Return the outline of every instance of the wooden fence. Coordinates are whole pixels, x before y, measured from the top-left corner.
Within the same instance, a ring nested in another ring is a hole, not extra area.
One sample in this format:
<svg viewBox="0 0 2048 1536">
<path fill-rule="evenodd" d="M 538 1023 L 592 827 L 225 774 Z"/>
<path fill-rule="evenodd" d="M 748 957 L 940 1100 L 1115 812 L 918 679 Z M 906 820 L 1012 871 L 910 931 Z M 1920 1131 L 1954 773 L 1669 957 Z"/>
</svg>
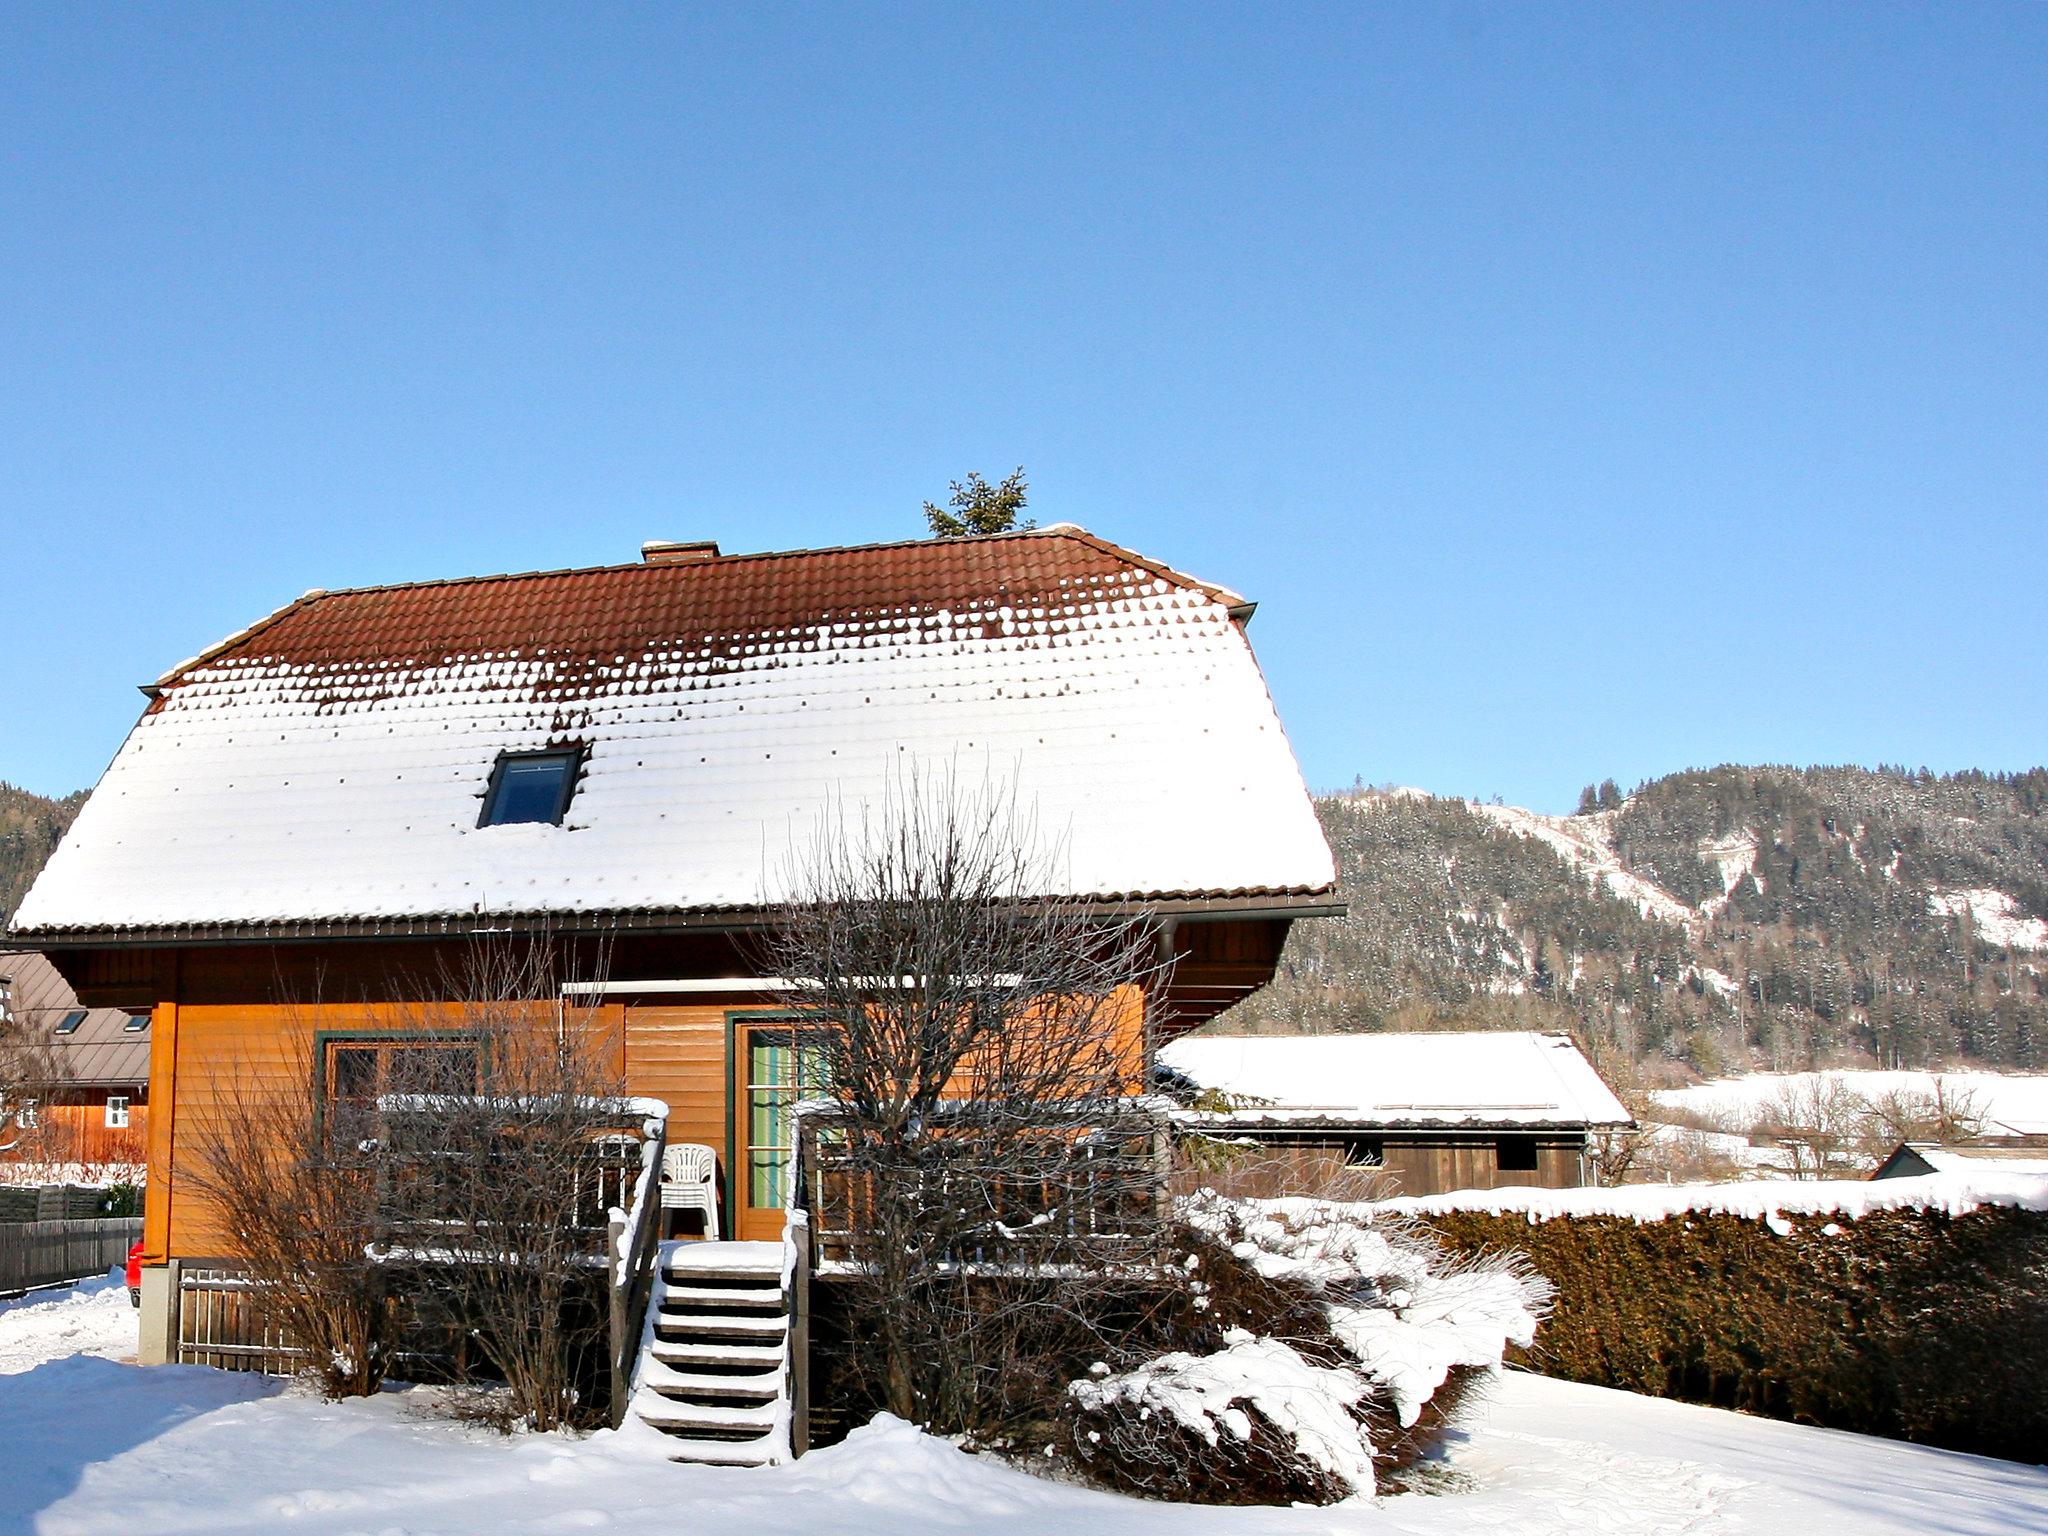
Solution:
<svg viewBox="0 0 2048 1536">
<path fill-rule="evenodd" d="M 141 1236 L 142 1224 L 140 1218 L 108 1218 L 104 1219 L 64 1219 L 0 1224 L 0 1295 L 100 1275 L 125 1262 L 129 1248 Z"/>
<path fill-rule="evenodd" d="M 232 1263 L 222 1261 L 186 1261 L 177 1266 L 176 1362 L 283 1376 L 292 1375 L 304 1365 L 306 1359 L 260 1302 L 257 1284 Z"/>
</svg>

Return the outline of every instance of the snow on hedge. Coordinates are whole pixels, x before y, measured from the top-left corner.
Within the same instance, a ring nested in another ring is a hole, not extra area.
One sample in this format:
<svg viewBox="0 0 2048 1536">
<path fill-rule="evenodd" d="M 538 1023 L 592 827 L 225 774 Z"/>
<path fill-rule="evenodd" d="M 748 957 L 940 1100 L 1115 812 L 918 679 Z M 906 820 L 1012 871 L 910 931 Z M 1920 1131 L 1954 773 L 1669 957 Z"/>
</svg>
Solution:
<svg viewBox="0 0 2048 1536">
<path fill-rule="evenodd" d="M 1529 1344 L 1550 1295 L 1547 1284 L 1510 1257 L 1451 1257 L 1423 1229 L 1364 1204 L 1231 1200 L 1206 1191 L 1178 1202 L 1179 1217 L 1195 1237 L 1187 1264 L 1197 1314 L 1210 1306 L 1210 1287 L 1239 1265 L 1286 1299 L 1246 1307 L 1242 1290 L 1226 1282 L 1223 1295 L 1237 1295 L 1235 1322 L 1199 1347 L 1171 1350 L 1116 1374 L 1099 1364 L 1092 1378 L 1070 1384 L 1076 1454 L 1112 1486 L 1196 1500 L 1301 1499 L 1319 1503 L 1376 1488 L 1376 1461 L 1392 1471 L 1422 1452 L 1433 1431 L 1415 1432 L 1429 1404 L 1454 1376 L 1496 1373 L 1509 1344 Z M 1299 1307 L 1322 1312 L 1323 1328 L 1305 1323 Z"/>
<path fill-rule="evenodd" d="M 1181 1351 L 1161 1356 L 1132 1371 L 1074 1383 L 1069 1391 L 1083 1410 L 1097 1412 L 1126 1405 L 1137 1409 L 1141 1417 L 1157 1414 L 1170 1418 L 1213 1447 L 1226 1435 L 1248 1445 L 1253 1434 L 1252 1410 L 1292 1440 L 1297 1451 L 1319 1468 L 1357 1489 L 1373 1487 L 1372 1447 L 1367 1432 L 1351 1411 L 1369 1394 L 1369 1382 L 1356 1371 L 1311 1363 L 1282 1341 L 1257 1338 L 1243 1329 L 1232 1329 L 1225 1349 L 1202 1357 Z"/>
<path fill-rule="evenodd" d="M 1508 1346 L 1530 1344 L 1549 1296 L 1543 1282 L 1510 1265 L 1462 1263 L 1403 1233 L 1373 1206 L 1306 1200 L 1235 1201 L 1203 1195 L 1182 1203 L 1191 1224 L 1221 1238 L 1238 1229 L 1232 1252 L 1268 1278 L 1301 1281 L 1324 1295 L 1334 1336 L 1356 1357 L 1363 1373 L 1389 1396 L 1402 1426 L 1415 1425 L 1426 1403 L 1457 1367 L 1497 1369 Z"/>
<path fill-rule="evenodd" d="M 1880 1211 L 1919 1209 L 1959 1216 L 1987 1205 L 2048 1212 L 2048 1176 L 1988 1169 L 1893 1179 L 1812 1181 L 1776 1180 L 1722 1184 L 1621 1186 L 1612 1188 L 1543 1189 L 1526 1187 L 1459 1191 L 1435 1196 L 1399 1198 L 1377 1203 L 1374 1209 L 1397 1215 L 1426 1216 L 1462 1212 L 1525 1216 L 1531 1224 L 1564 1217 L 1624 1217 L 1643 1223 L 1690 1215 L 1727 1215 L 1767 1222 L 1777 1229 L 1789 1216 L 1836 1215 L 1854 1219 Z M 1274 1201 L 1272 1206 L 1307 1205 L 1312 1202 Z"/>
</svg>

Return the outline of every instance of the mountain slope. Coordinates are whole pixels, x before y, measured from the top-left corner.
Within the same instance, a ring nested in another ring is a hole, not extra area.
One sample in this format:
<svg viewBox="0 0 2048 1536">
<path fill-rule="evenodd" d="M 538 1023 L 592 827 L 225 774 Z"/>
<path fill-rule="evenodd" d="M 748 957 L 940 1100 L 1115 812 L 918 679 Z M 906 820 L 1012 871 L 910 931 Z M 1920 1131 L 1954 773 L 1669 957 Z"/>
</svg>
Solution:
<svg viewBox="0 0 2048 1536">
<path fill-rule="evenodd" d="M 87 797 L 83 790 L 56 801 L 0 782 L 0 926 L 4 926 Z"/>
<path fill-rule="evenodd" d="M 2016 1067 L 2048 1064 L 2048 774 L 1935 776 L 1889 769 L 1724 767 L 1654 780 L 1615 807 L 1564 818 L 1401 791 L 1355 789 L 1317 802 L 1352 912 L 1345 919 L 1298 923 L 1274 986 L 1225 1017 L 1222 1029 L 1407 1028 L 1452 1022 L 1565 1026 L 1629 1055 L 1686 1059 L 1702 1071 L 1866 1057 L 1894 1066 L 1968 1059 Z"/>
</svg>

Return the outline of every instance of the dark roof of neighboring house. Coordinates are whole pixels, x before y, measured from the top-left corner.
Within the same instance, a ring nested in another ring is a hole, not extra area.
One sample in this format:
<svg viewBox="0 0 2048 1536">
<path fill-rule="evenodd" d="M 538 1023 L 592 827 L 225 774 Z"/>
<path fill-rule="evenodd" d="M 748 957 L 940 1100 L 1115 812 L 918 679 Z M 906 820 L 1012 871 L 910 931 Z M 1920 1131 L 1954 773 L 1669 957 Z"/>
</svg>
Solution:
<svg viewBox="0 0 2048 1536">
<path fill-rule="evenodd" d="M 707 558 L 312 593 L 172 671 L 17 914 L 15 932 L 49 944 L 496 919 L 746 913 L 774 904 L 779 869 L 828 814 L 878 804 L 908 770 L 997 783 L 1064 849 L 1061 894 L 1151 905 L 1231 901 L 1278 910 L 1328 896 L 1335 869 L 1242 625 L 1245 600 L 1072 527 L 990 537 Z M 477 826 L 498 755 L 571 745 L 584 755 L 563 823 Z"/>
<path fill-rule="evenodd" d="M 131 1012 L 108 1008 L 82 1009 L 68 984 L 43 955 L 32 952 L 0 952 L 0 978 L 7 979 L 9 1015 L 15 1026 L 44 1042 L 60 1087 L 115 1087 L 146 1084 L 150 1069 L 150 1029 L 130 1030 Z M 61 1035 L 52 1033 L 65 1019 L 81 1011 L 85 1016 L 75 1030 Z"/>
</svg>

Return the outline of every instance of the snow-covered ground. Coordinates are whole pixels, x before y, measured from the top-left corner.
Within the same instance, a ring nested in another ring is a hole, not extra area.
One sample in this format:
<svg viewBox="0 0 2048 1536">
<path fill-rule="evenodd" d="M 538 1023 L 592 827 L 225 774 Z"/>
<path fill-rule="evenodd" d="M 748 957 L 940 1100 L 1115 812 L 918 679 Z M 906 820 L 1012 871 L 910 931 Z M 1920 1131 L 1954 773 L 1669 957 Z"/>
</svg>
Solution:
<svg viewBox="0 0 2048 1536">
<path fill-rule="evenodd" d="M 1932 1094 L 1938 1076 L 1951 1094 L 1963 1091 L 1990 1120 L 1993 1134 L 2048 1133 L 2048 1075 L 1965 1071 L 1937 1074 L 1913 1071 L 1842 1071 L 1823 1074 L 1756 1074 L 1717 1080 L 1685 1088 L 1653 1091 L 1653 1102 L 1717 1118 L 1733 1129 L 1748 1125 L 1790 1085 L 1808 1086 L 1816 1075 L 1834 1078 L 1871 1102 L 1893 1093 Z"/>
<path fill-rule="evenodd" d="M 1488 1412 L 1452 1448 L 1433 1491 L 1317 1509 L 1226 1510 L 1143 1503 L 1041 1480 L 887 1422 L 787 1468 L 757 1471 L 672 1466 L 632 1434 L 502 1439 L 424 1416 L 417 1393 L 391 1393 L 371 1402 L 331 1404 L 279 1383 L 196 1368 L 139 1369 L 104 1357 L 132 1346 L 133 1317 L 120 1290 L 96 1281 L 80 1292 L 0 1309 L 0 1472 L 0 1533 L 45 1536 L 190 1536 L 232 1532 L 377 1533 L 390 1536 L 685 1530 L 696 1536 L 860 1536 L 968 1532 L 981 1536 L 1108 1531 L 1144 1536 L 1439 1536 L 1482 1531 L 1494 1536 L 1667 1535 L 1818 1536 L 1937 1532 L 1950 1536 L 2014 1536 L 2048 1530 L 2048 1471 L 1518 1375 L 1503 1378 Z"/>
<path fill-rule="evenodd" d="M 116 1360 L 133 1359 L 137 1345 L 137 1321 L 121 1277 L 116 1273 L 66 1289 L 44 1289 L 13 1300 L 0 1301 L 0 1377 L 29 1370 L 48 1360 L 74 1355 L 92 1355 Z"/>
</svg>

